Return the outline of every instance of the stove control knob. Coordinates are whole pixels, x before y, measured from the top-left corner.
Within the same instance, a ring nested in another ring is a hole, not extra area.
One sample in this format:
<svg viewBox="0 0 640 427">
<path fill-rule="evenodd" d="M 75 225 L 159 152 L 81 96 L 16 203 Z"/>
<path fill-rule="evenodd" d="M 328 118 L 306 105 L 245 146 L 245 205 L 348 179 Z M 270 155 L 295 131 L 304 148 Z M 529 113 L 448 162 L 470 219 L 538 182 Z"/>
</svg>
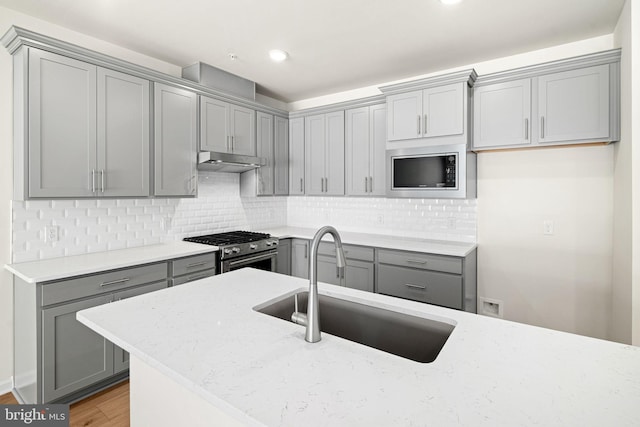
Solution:
<svg viewBox="0 0 640 427">
<path fill-rule="evenodd" d="M 232 249 L 233 253 L 238 253 L 240 252 L 240 248 L 236 247 L 233 247 Z"/>
<path fill-rule="evenodd" d="M 280 243 L 276 240 L 275 240 L 272 242 L 274 246 L 276 246 Z"/>
<path fill-rule="evenodd" d="M 232 253 L 232 250 L 228 248 L 226 249 L 224 249 L 224 254 L 228 254 L 227 255 Z"/>
<path fill-rule="evenodd" d="M 250 244 L 249 248 L 252 250 L 253 250 L 257 249 L 257 245 L 255 244 Z"/>
</svg>

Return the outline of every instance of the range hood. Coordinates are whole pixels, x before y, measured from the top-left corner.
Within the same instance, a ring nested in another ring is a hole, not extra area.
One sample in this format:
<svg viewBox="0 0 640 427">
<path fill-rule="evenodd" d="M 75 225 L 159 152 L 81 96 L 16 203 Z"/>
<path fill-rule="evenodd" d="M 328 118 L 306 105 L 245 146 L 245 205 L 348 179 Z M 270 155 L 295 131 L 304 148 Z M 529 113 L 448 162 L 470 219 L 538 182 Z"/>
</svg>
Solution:
<svg viewBox="0 0 640 427">
<path fill-rule="evenodd" d="M 198 154 L 198 169 L 200 170 L 235 173 L 239 173 L 255 169 L 267 164 L 263 158 L 251 156 L 232 154 L 219 152 L 203 151 Z"/>
</svg>

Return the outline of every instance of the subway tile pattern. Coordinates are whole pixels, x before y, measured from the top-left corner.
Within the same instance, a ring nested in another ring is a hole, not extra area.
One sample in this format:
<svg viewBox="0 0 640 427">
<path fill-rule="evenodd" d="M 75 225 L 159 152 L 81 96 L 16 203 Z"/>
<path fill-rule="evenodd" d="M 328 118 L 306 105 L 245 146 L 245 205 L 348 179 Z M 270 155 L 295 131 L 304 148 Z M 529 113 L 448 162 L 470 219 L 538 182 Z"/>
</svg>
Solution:
<svg viewBox="0 0 640 427">
<path fill-rule="evenodd" d="M 239 175 L 213 172 L 199 172 L 199 193 L 196 199 L 163 198 L 153 199 L 56 200 L 12 202 L 12 263 L 21 262 L 154 244 L 190 236 L 241 229 L 257 229 L 284 225 L 286 221 L 286 197 L 241 198 L 239 194 Z M 55 242 L 45 242 L 45 229 L 49 226 L 58 226 L 60 238 Z"/>
<path fill-rule="evenodd" d="M 199 176 L 198 198 L 192 199 L 166 198 L 150 199 L 58 200 L 12 202 L 12 262 L 21 262 L 154 244 L 191 236 L 242 229 L 260 229 L 288 225 L 314 228 L 326 224 L 335 225 L 339 230 L 468 242 L 476 242 L 476 200 L 392 199 L 378 198 L 329 197 L 240 197 L 239 190 L 240 175 L 200 171 Z M 60 238 L 55 242 L 45 242 L 45 229 L 49 226 L 58 226 Z"/>
<path fill-rule="evenodd" d="M 463 242 L 476 242 L 477 199 L 462 200 L 458 199 L 410 199 L 335 197 L 288 197 L 287 226 L 315 227 L 328 223 L 342 230 L 356 232 L 374 232 L 379 234 Z"/>
</svg>

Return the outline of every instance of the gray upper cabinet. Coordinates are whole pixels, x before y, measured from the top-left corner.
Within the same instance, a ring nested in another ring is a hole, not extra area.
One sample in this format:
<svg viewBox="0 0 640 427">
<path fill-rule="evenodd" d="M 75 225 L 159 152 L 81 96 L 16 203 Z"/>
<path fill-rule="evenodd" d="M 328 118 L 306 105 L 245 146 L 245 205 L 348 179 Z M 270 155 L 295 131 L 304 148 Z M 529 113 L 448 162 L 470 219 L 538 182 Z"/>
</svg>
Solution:
<svg viewBox="0 0 640 427">
<path fill-rule="evenodd" d="M 288 195 L 289 165 L 288 120 L 280 117 L 274 117 L 273 115 L 258 111 L 257 115 L 256 134 L 257 156 L 263 159 L 265 164 L 259 168 L 242 173 L 240 177 L 240 192 L 242 196 L 256 196 Z"/>
<path fill-rule="evenodd" d="M 344 195 L 344 111 L 329 113 L 305 117 L 305 160 L 306 194 L 311 195 Z"/>
<path fill-rule="evenodd" d="M 462 134 L 464 130 L 464 83 L 454 83 L 448 85 L 433 87 L 422 90 L 392 95 L 387 97 L 388 117 L 388 140 L 392 141 L 421 138 L 435 137 Z"/>
<path fill-rule="evenodd" d="M 385 156 L 386 134 L 386 106 L 383 104 L 366 107 L 357 108 L 346 111 L 345 163 L 346 185 L 346 194 L 356 196 L 385 196 Z"/>
<path fill-rule="evenodd" d="M 486 147 L 515 146 L 529 145 L 531 141 L 530 133 L 531 113 L 531 82 L 529 78 L 519 80 L 478 87 L 474 90 L 474 131 L 473 146 L 477 148 Z"/>
<path fill-rule="evenodd" d="M 289 195 L 289 123 L 288 119 L 276 116 L 274 122 L 274 195 Z"/>
<path fill-rule="evenodd" d="M 538 78 L 538 123 L 539 129 L 538 140 L 543 143 L 608 138 L 609 132 L 609 65 L 598 66 L 547 75 Z"/>
<path fill-rule="evenodd" d="M 28 83 L 28 161 L 16 163 L 16 174 L 23 173 L 21 169 L 26 167 L 28 178 L 28 198 L 84 197 L 149 197 L 150 106 L 149 81 L 144 79 L 99 67 L 59 55 L 29 48 Z M 19 76 L 15 83 L 21 85 Z"/>
<path fill-rule="evenodd" d="M 30 48 L 28 66 L 28 197 L 91 197 L 94 193 L 93 181 L 97 167 L 96 160 L 96 110 L 97 106 L 96 89 L 96 66 L 55 54 Z"/>
<path fill-rule="evenodd" d="M 289 195 L 305 195 L 305 120 L 303 117 L 295 118 L 289 120 Z"/>
<path fill-rule="evenodd" d="M 97 147 L 97 170 L 100 180 L 98 187 L 103 196 L 136 196 L 141 197 L 149 195 L 150 134 L 150 104 L 149 81 L 111 70 L 98 68 L 98 91 L 97 122 L 98 126 Z"/>
<path fill-rule="evenodd" d="M 619 139 L 619 72 L 620 50 L 603 52 L 479 77 L 474 90 L 474 127 L 473 150 L 480 150 L 574 144 L 611 142 Z"/>
<path fill-rule="evenodd" d="M 204 96 L 200 96 L 200 149 L 209 151 L 256 156 L 256 143 L 255 130 L 256 112 L 251 109 Z"/>
<path fill-rule="evenodd" d="M 265 160 L 265 165 L 253 171 L 247 173 L 257 173 L 257 195 L 274 195 L 274 171 L 275 167 L 274 156 L 274 116 L 261 112 L 257 112 L 257 156 Z"/>
<path fill-rule="evenodd" d="M 196 165 L 197 161 L 197 137 L 196 133 L 197 113 L 197 95 L 193 92 L 167 85 L 156 83 L 154 87 L 154 130 L 154 163 L 155 167 L 154 178 L 154 194 L 158 196 L 168 196 L 195 197 L 197 185 Z"/>
</svg>

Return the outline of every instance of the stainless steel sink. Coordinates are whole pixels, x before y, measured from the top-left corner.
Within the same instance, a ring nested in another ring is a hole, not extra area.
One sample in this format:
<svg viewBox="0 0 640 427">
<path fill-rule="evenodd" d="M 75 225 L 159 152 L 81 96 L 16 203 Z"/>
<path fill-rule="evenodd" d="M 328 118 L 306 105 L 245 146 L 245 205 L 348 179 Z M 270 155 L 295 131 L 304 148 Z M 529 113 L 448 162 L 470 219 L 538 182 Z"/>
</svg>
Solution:
<svg viewBox="0 0 640 427">
<path fill-rule="evenodd" d="M 435 360 L 455 327 L 451 324 L 410 315 L 324 295 L 319 295 L 321 331 L 336 336 L 421 363 L 429 363 Z M 254 307 L 256 311 L 285 320 L 290 321 L 295 308 L 294 297 L 298 295 L 298 311 L 306 312 L 308 292 L 300 292 L 296 294 L 288 295 L 271 303 Z"/>
</svg>

